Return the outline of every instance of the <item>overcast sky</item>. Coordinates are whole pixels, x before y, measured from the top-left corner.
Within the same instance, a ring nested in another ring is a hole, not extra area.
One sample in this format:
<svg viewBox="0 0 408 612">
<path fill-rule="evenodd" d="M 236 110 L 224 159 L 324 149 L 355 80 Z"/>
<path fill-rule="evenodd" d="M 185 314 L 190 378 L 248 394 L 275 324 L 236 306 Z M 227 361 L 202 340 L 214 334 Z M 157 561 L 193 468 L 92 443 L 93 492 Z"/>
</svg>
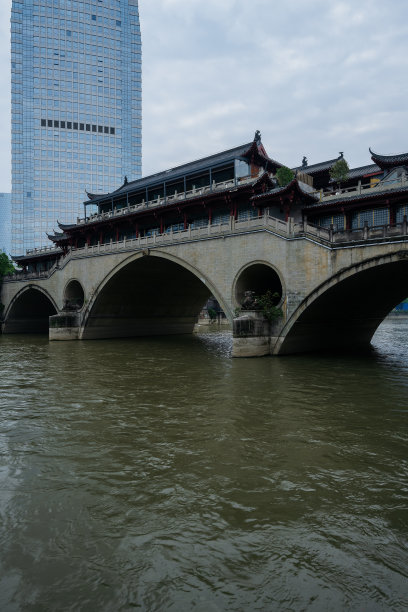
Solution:
<svg viewBox="0 0 408 612">
<path fill-rule="evenodd" d="M 282 2 L 265 0 L 139 0 L 143 51 L 143 173 L 148 174 L 250 141 L 258 128 L 261 132 L 263 143 L 270 156 L 289 166 L 300 165 L 303 155 L 307 155 L 310 164 L 336 157 L 342 150 L 351 167 L 370 163 L 368 146 L 381 153 L 407 152 L 408 100 L 408 0 L 286 0 Z M 1 136 L 0 192 L 10 190 L 9 13 L 12 0 L 0 0 L 0 90 Z"/>
</svg>

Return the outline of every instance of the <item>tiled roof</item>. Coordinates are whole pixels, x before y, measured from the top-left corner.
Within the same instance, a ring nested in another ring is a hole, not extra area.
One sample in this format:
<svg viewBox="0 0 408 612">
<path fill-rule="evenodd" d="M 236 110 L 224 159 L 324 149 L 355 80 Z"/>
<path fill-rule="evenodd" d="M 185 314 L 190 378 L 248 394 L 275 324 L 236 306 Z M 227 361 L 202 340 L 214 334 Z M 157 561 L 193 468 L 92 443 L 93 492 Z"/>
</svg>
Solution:
<svg viewBox="0 0 408 612">
<path fill-rule="evenodd" d="M 303 172 L 313 176 L 313 175 L 323 171 L 328 170 L 332 167 L 335 162 L 342 158 L 340 157 L 335 159 L 304 167 L 302 166 L 292 169 L 294 171 Z M 349 179 L 357 178 L 373 173 L 381 171 L 381 168 L 376 164 L 371 164 L 365 166 L 354 168 L 349 170 Z"/>
<path fill-rule="evenodd" d="M 299 166 L 295 168 L 292 168 L 292 171 L 304 172 L 305 173 L 311 175 L 330 169 L 337 160 L 344 159 L 340 156 L 336 158 L 331 160 L 329 160 L 311 165 L 303 166 Z"/>
<path fill-rule="evenodd" d="M 130 182 L 125 181 L 123 185 L 115 191 L 108 194 L 92 194 L 88 193 L 89 200 L 103 199 L 120 193 L 124 194 L 148 187 L 164 181 L 175 180 L 182 177 L 186 174 L 191 174 L 205 170 L 211 167 L 219 166 L 232 161 L 238 158 L 249 156 L 252 151 L 264 158 L 267 163 L 280 167 L 282 164 L 264 155 L 260 149 L 263 146 L 253 141 L 243 145 L 188 163 Z"/>
<path fill-rule="evenodd" d="M 256 195 L 251 198 L 253 200 L 264 198 L 268 196 L 272 196 L 289 191 L 292 187 L 297 188 L 301 195 L 305 195 L 314 200 L 317 200 L 319 197 L 313 189 L 313 188 L 295 178 L 285 186 L 281 187 L 276 187 L 264 193 Z"/>
<path fill-rule="evenodd" d="M 46 233 L 49 239 L 50 240 L 54 242 L 66 239 L 68 237 L 65 233 L 61 232 L 56 232 L 55 230 L 53 234 Z"/>
<path fill-rule="evenodd" d="M 283 186 L 285 187 L 276 187 L 264 193 L 259 194 L 252 196 L 252 200 L 263 198 L 267 196 L 275 195 L 286 191 L 287 187 L 288 186 Z"/>
<path fill-rule="evenodd" d="M 383 169 L 393 167 L 400 165 L 408 165 L 408 153 L 406 153 L 395 155 L 380 155 L 373 152 L 370 147 L 369 150 L 373 160 L 379 167 Z"/>
<path fill-rule="evenodd" d="M 361 177 L 378 172 L 381 172 L 381 168 L 375 164 L 371 164 L 365 166 L 354 168 L 349 170 L 349 179 Z"/>
</svg>

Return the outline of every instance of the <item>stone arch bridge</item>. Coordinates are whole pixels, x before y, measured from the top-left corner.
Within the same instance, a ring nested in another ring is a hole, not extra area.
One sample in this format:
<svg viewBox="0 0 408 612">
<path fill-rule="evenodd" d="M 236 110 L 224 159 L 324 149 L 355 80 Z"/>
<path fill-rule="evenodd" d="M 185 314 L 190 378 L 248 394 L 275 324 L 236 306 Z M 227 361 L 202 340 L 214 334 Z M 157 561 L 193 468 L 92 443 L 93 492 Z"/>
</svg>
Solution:
<svg viewBox="0 0 408 612">
<path fill-rule="evenodd" d="M 87 339 L 191 333 L 200 311 L 209 296 L 213 293 L 234 326 L 233 356 L 278 355 L 324 349 L 342 349 L 368 345 L 376 329 L 384 318 L 408 293 L 408 240 L 406 223 L 378 230 L 336 233 L 292 220 L 282 221 L 265 214 L 261 217 L 238 222 L 231 218 L 228 224 L 200 228 L 74 249 L 59 258 L 49 271 L 18 275 L 4 279 L 1 297 L 3 308 L 2 333 L 29 333 L 49 331 L 50 339 Z M 268 288 L 277 296 L 282 315 L 270 323 L 257 311 L 238 312 L 247 290 L 262 295 Z"/>
</svg>

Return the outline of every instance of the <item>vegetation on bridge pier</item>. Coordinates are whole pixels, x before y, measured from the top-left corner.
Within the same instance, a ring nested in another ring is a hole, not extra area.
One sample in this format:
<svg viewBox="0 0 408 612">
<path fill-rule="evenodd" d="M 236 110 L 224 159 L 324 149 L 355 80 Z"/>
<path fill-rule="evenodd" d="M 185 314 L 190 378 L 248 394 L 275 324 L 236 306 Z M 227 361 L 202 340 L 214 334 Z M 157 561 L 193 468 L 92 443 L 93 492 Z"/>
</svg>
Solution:
<svg viewBox="0 0 408 612">
<path fill-rule="evenodd" d="M 16 271 L 12 262 L 5 253 L 0 253 L 0 289 L 1 287 L 3 277 L 9 274 L 12 274 Z M 0 319 L 5 306 L 0 302 Z"/>
</svg>

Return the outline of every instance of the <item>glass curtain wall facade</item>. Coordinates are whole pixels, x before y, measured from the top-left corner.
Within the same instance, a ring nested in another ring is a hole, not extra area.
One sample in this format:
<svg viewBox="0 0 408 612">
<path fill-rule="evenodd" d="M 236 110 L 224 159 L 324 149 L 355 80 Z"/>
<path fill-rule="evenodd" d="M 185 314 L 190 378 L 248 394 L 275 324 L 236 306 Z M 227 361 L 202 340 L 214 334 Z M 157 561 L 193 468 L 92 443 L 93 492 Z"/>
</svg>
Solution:
<svg viewBox="0 0 408 612">
<path fill-rule="evenodd" d="M 27 249 L 48 244 L 46 233 L 52 231 L 57 221 L 74 222 L 83 211 L 82 204 L 86 196 L 85 191 L 107 193 L 121 185 L 125 176 L 132 180 L 141 176 L 141 45 L 138 0 L 12 0 L 11 29 L 12 117 L 12 254 L 22 254 Z"/>
<path fill-rule="evenodd" d="M 11 251 L 11 193 L 0 193 L 0 252 L 3 252 L 9 255 Z"/>
</svg>

